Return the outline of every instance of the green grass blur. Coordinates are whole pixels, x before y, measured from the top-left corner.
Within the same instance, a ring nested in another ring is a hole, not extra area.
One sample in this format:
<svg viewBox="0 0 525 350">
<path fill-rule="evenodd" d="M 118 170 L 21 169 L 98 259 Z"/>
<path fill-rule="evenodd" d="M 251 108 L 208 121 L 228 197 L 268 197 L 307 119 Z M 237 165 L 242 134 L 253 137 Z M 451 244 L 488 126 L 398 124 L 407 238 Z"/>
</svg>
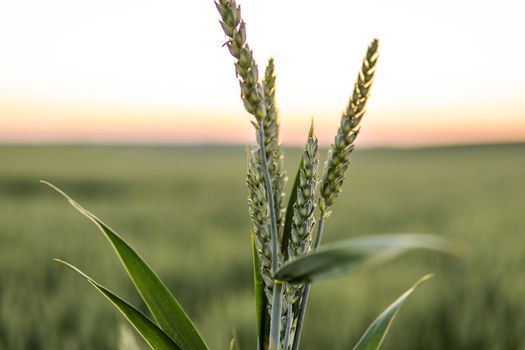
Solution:
<svg viewBox="0 0 525 350">
<path fill-rule="evenodd" d="M 38 179 L 45 179 L 57 185 L 119 232 L 142 256 L 167 284 L 194 320 L 213 349 L 225 349 L 235 328 L 244 349 L 255 348 L 255 324 L 248 217 L 245 185 L 245 153 L 241 147 L 0 146 L 0 349 L 115 349 L 121 317 L 103 297 L 85 281 L 51 260 L 59 257 L 74 264 L 140 308 L 145 309 L 111 248 L 94 225 L 74 210 L 56 193 L 38 183 Z M 383 267 L 314 285 L 302 343 L 304 349 L 349 349 L 376 315 L 422 275 L 433 271 L 435 277 L 418 291 L 401 311 L 385 343 L 384 349 L 525 349 L 525 144 L 407 150 L 359 150 L 355 152 L 343 194 L 326 226 L 324 243 L 362 234 L 401 232 L 435 233 L 461 239 L 470 248 L 463 260 L 431 252 L 410 253 Z M 297 150 L 286 150 L 287 174 L 294 174 L 299 154 Z"/>
</svg>

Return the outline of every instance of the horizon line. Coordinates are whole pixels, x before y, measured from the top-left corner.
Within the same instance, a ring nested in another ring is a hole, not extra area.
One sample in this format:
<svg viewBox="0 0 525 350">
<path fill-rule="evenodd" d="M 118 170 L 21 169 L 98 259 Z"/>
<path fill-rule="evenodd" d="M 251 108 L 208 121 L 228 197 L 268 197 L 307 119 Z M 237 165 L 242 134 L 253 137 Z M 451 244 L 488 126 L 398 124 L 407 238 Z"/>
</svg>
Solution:
<svg viewBox="0 0 525 350">
<path fill-rule="evenodd" d="M 65 140 L 47 141 L 36 141 L 32 142 L 22 141 L 6 141 L 0 140 L 0 147 L 103 147 L 186 147 L 190 148 L 207 147 L 241 148 L 250 146 L 250 144 L 235 142 L 186 141 L 168 142 L 158 142 L 146 141 L 142 142 L 132 141 L 69 141 Z M 369 150 L 380 149 L 397 149 L 401 150 L 446 148 L 465 147 L 518 146 L 525 145 L 525 138 L 521 140 L 501 140 L 453 142 L 439 143 L 409 144 L 364 144 L 358 145 L 358 148 Z M 283 144 L 282 147 L 292 149 L 302 149 L 301 145 L 293 144 Z M 323 148 L 329 148 L 331 145 L 319 145 Z"/>
</svg>

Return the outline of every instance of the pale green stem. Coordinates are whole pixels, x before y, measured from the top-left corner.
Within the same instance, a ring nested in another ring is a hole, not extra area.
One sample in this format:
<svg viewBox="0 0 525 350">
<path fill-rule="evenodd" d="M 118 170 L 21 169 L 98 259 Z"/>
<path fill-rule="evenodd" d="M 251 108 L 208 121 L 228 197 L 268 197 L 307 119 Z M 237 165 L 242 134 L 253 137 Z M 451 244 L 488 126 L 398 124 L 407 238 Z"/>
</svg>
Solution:
<svg viewBox="0 0 525 350">
<path fill-rule="evenodd" d="M 292 326 L 292 320 L 293 322 L 292 315 L 292 304 L 288 303 L 287 313 L 286 326 L 284 341 L 283 346 L 283 350 L 288 350 L 289 344 L 290 334 Z"/>
<path fill-rule="evenodd" d="M 272 257 L 272 275 L 276 272 L 279 266 L 278 263 L 278 255 L 279 251 L 278 246 L 278 235 L 274 201 L 273 192 L 266 157 L 265 147 L 264 145 L 265 139 L 263 122 L 261 119 L 258 124 L 259 125 L 258 132 L 261 159 L 267 196 L 269 207 L 271 222 Z M 272 305 L 270 325 L 269 344 L 269 350 L 276 350 L 280 349 L 280 333 L 281 319 L 282 297 L 282 282 L 275 280 L 274 284 L 272 300 Z"/>
<path fill-rule="evenodd" d="M 298 350 L 301 336 L 302 328 L 304 321 L 308 300 L 310 289 L 310 284 L 307 284 L 304 288 L 303 294 L 300 300 L 300 303 L 298 317 L 294 339 L 293 343 L 292 350 Z M 320 216 L 317 235 L 314 246 L 313 250 L 315 251 L 319 248 L 323 233 L 324 229 L 324 216 L 325 212 L 321 210 Z"/>
<path fill-rule="evenodd" d="M 272 303 L 270 327 L 269 342 L 269 350 L 280 350 L 280 327 L 281 323 L 282 301 L 282 295 L 283 283 L 282 281 L 274 280 L 274 285 Z"/>
<path fill-rule="evenodd" d="M 319 222 L 317 235 L 316 240 L 314 246 L 314 251 L 318 249 L 319 248 L 323 233 L 324 229 L 324 219 L 325 213 L 326 212 L 322 211 L 320 213 L 320 218 Z"/>
</svg>

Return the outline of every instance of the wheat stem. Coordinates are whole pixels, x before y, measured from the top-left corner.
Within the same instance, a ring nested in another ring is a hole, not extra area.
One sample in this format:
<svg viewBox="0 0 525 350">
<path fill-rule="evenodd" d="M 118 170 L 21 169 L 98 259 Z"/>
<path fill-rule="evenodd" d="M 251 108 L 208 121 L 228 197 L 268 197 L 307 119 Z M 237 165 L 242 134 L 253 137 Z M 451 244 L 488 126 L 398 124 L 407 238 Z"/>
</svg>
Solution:
<svg viewBox="0 0 525 350">
<path fill-rule="evenodd" d="M 320 218 L 319 222 L 317 236 L 314 245 L 314 250 L 316 250 L 319 248 L 322 237 L 324 230 L 324 225 L 326 216 L 326 212 L 322 211 L 320 213 Z"/>
<path fill-rule="evenodd" d="M 284 339 L 283 344 L 283 350 L 288 350 L 289 344 L 290 336 L 292 325 L 293 318 L 291 317 L 293 316 L 292 311 L 292 304 L 289 303 L 287 309 L 286 322 L 286 326 Z"/>
<path fill-rule="evenodd" d="M 271 318 L 270 324 L 269 341 L 269 350 L 280 350 L 280 331 L 281 321 L 282 303 L 282 299 L 283 281 L 274 280 L 274 285 L 272 301 Z"/>
<path fill-rule="evenodd" d="M 368 47 L 363 63 L 356 82 L 354 86 L 354 90 L 346 109 L 341 119 L 341 124 L 333 143 L 331 147 L 321 188 L 321 195 L 322 199 L 319 203 L 320 213 L 320 217 L 317 236 L 314 246 L 314 250 L 318 249 L 320 245 L 324 229 L 324 222 L 329 213 L 327 210 L 334 202 L 341 192 L 341 187 L 345 178 L 345 173 L 348 167 L 355 140 L 360 130 L 360 122 L 365 113 L 365 107 L 369 96 L 370 88 L 373 82 L 378 56 L 378 40 L 374 39 Z M 309 283 L 304 289 L 299 308 L 297 325 L 292 350 L 298 350 L 310 289 Z"/>
<path fill-rule="evenodd" d="M 298 310 L 297 321 L 296 329 L 293 341 L 292 350 L 296 350 L 300 348 L 299 347 L 301 336 L 302 329 L 304 321 L 310 290 L 310 284 L 307 284 L 304 288 L 302 296 L 300 300 L 300 305 Z M 320 217 L 318 227 L 317 236 L 315 241 L 313 250 L 315 251 L 319 248 L 322 237 L 324 230 L 324 225 L 326 214 L 324 211 L 320 211 Z"/>
<path fill-rule="evenodd" d="M 279 266 L 279 254 L 277 220 L 274 193 L 266 154 L 265 129 L 266 110 L 274 111 L 274 105 L 266 105 L 264 86 L 260 84 L 258 76 L 258 69 L 250 49 L 246 42 L 246 34 L 245 23 L 241 20 L 240 7 L 232 0 L 218 0 L 215 4 L 222 18 L 221 25 L 229 40 L 225 43 L 230 52 L 237 60 L 235 64 L 236 72 L 239 78 L 242 100 L 247 111 L 254 116 L 257 121 L 253 123 L 256 128 L 261 164 L 266 192 L 266 199 L 269 207 L 271 236 L 271 274 L 273 275 Z M 282 299 L 282 282 L 274 280 L 271 310 L 270 337 L 270 349 L 278 350 L 280 339 L 280 319 Z M 270 69 L 267 95 L 273 98 L 273 73 Z"/>
</svg>

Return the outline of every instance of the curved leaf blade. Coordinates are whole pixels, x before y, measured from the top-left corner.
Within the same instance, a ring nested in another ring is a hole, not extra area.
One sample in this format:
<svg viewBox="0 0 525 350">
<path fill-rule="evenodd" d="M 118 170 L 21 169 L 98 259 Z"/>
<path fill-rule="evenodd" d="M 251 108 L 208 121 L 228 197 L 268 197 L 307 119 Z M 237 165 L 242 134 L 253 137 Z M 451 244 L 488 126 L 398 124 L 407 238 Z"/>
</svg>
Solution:
<svg viewBox="0 0 525 350">
<path fill-rule="evenodd" d="M 147 317 L 141 312 L 116 295 L 74 266 L 66 262 L 59 259 L 53 259 L 56 261 L 66 266 L 79 274 L 86 279 L 118 309 L 149 345 L 153 350 L 176 350 L 180 349 L 167 334 L 163 331 Z"/>
<path fill-rule="evenodd" d="M 291 231 L 293 216 L 293 207 L 297 199 L 297 192 L 300 182 L 299 175 L 300 177 L 300 170 L 303 165 L 303 158 L 301 155 L 301 158 L 292 187 L 290 197 L 288 201 L 287 207 L 285 215 L 285 219 L 282 238 L 281 251 L 284 257 L 284 261 L 286 261 L 288 257 L 288 247 L 291 235 Z"/>
<path fill-rule="evenodd" d="M 457 254 L 458 248 L 448 240 L 438 236 L 425 234 L 387 234 L 366 236 L 329 244 L 316 251 L 291 261 L 280 268 L 275 275 L 276 279 L 292 283 L 308 283 L 320 281 L 325 279 L 354 271 L 361 268 L 380 264 L 410 250 L 422 248 Z"/>
<path fill-rule="evenodd" d="M 76 202 L 56 186 L 44 181 L 40 181 L 55 190 L 67 199 L 69 203 L 81 213 L 95 223 L 100 230 L 109 241 L 114 249 L 139 293 L 156 321 L 162 330 L 167 333 L 176 344 L 183 350 L 200 350 L 209 349 L 196 328 L 186 313 L 166 286 L 137 253 L 114 231 L 97 217 L 82 207 Z"/>
<path fill-rule="evenodd" d="M 426 275 L 419 280 L 408 290 L 382 312 L 373 322 L 365 332 L 359 341 L 353 349 L 354 350 L 376 350 L 380 348 L 389 330 L 392 323 L 401 307 L 404 303 L 419 286 L 430 279 L 433 275 Z"/>
</svg>

